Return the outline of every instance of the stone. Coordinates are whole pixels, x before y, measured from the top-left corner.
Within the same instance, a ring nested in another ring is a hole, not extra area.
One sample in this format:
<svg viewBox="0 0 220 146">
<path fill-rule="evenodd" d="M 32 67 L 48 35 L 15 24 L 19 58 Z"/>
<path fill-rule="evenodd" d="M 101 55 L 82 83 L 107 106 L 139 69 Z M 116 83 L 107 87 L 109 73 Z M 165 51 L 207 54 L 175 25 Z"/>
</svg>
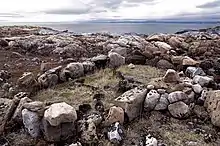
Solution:
<svg viewBox="0 0 220 146">
<path fill-rule="evenodd" d="M 4 81 L 5 81 L 10 78 L 11 78 L 11 73 L 5 70 L 0 70 L 0 78 Z"/>
<path fill-rule="evenodd" d="M 187 56 L 186 55 L 183 59 L 182 64 L 184 66 L 194 66 L 199 65 L 199 62 L 194 60 L 194 59 L 191 58 Z"/>
<path fill-rule="evenodd" d="M 196 84 L 200 84 L 202 87 L 205 86 L 209 85 L 212 81 L 213 83 L 213 79 L 207 76 L 201 76 L 197 75 L 193 78 L 193 82 Z"/>
<path fill-rule="evenodd" d="M 148 111 L 146 112 L 153 110 L 158 102 L 160 98 L 160 94 L 158 94 L 156 90 L 151 90 L 147 95 L 145 99 L 144 106 L 144 111 Z"/>
<path fill-rule="evenodd" d="M 170 103 L 174 103 L 179 101 L 183 101 L 187 99 L 188 98 L 186 94 L 184 92 L 180 91 L 176 91 L 171 93 L 170 93 L 168 97 L 169 104 Z"/>
<path fill-rule="evenodd" d="M 108 115 L 106 118 L 105 123 L 106 126 L 110 126 L 112 124 L 116 122 L 120 122 L 118 123 L 123 124 L 124 122 L 124 110 L 120 107 L 119 107 L 114 106 L 110 108 Z"/>
<path fill-rule="evenodd" d="M 181 48 L 182 41 L 179 37 L 173 36 L 171 38 L 170 37 L 168 41 L 171 46 L 175 48 Z"/>
<path fill-rule="evenodd" d="M 21 92 L 17 93 L 15 96 L 14 94 L 14 99 L 18 99 L 19 100 L 25 97 L 28 97 L 28 93 L 24 92 Z"/>
<path fill-rule="evenodd" d="M 38 113 L 40 116 L 43 116 L 45 108 L 45 104 L 43 102 L 39 101 L 33 101 L 35 102 L 30 102 L 24 103 L 23 107 L 26 109 L 28 109 L 30 111 Z"/>
<path fill-rule="evenodd" d="M 106 68 L 104 67 L 106 66 L 108 61 L 108 57 L 105 55 L 99 55 L 97 56 L 96 56 L 92 58 L 91 57 L 91 61 L 95 63 L 95 64 L 98 69 L 102 68 Z"/>
<path fill-rule="evenodd" d="M 35 81 L 35 79 L 33 73 L 29 72 L 25 72 L 22 76 L 22 77 L 19 78 L 17 82 L 18 82 L 18 85 L 28 87 L 32 85 Z"/>
<path fill-rule="evenodd" d="M 171 62 L 175 65 L 182 65 L 183 59 L 185 57 L 181 56 L 171 56 Z"/>
<path fill-rule="evenodd" d="M 88 61 L 86 61 L 82 63 L 83 65 L 84 70 L 84 74 L 93 73 L 96 69 L 95 63 Z"/>
<path fill-rule="evenodd" d="M 69 105 L 64 102 L 60 103 L 56 103 L 51 105 L 44 113 L 44 119 L 48 121 L 52 126 L 57 126 L 61 124 L 62 123 L 74 122 L 77 118 L 77 114 L 75 110 L 72 106 Z"/>
<path fill-rule="evenodd" d="M 153 90 L 155 88 L 154 85 L 148 85 L 147 88 L 149 90 Z"/>
<path fill-rule="evenodd" d="M 13 113 L 14 109 L 15 111 L 16 106 L 15 102 L 12 100 L 4 98 L 0 98 L 0 116 L 1 114 L 0 119 L 0 135 L 2 135 L 4 131 L 6 124 L 8 121 L 10 117 Z"/>
<path fill-rule="evenodd" d="M 116 68 L 121 66 L 125 64 L 125 57 L 122 56 L 114 52 L 111 52 L 108 54 L 109 60 L 110 58 L 109 65 L 111 68 Z"/>
<path fill-rule="evenodd" d="M 159 100 L 154 109 L 155 110 L 157 111 L 166 110 L 169 104 L 168 97 L 169 94 L 167 93 L 163 94 L 162 94 Z"/>
<path fill-rule="evenodd" d="M 205 76 L 206 75 L 204 71 L 203 72 L 202 68 L 198 67 L 187 67 L 187 68 L 185 72 L 186 75 L 191 78 L 195 77 L 196 75 Z"/>
<path fill-rule="evenodd" d="M 44 138 L 49 142 L 59 142 L 65 140 L 66 140 L 70 137 L 74 135 L 76 130 L 75 128 L 75 124 L 73 122 L 69 123 L 61 123 L 61 124 L 57 126 L 53 126 L 48 122 L 44 119 L 42 121 L 43 126 L 42 127 L 42 131 L 44 135 Z"/>
<path fill-rule="evenodd" d="M 68 146 L 82 146 L 80 142 L 75 143 Z"/>
<path fill-rule="evenodd" d="M 39 117 L 37 113 L 29 111 L 30 110 L 24 109 L 22 111 L 22 117 L 23 123 L 25 127 L 26 128 L 28 133 L 34 138 L 36 138 L 40 136 L 40 124 L 41 122 Z"/>
<path fill-rule="evenodd" d="M 157 67 L 163 69 L 174 69 L 175 68 L 174 65 L 169 62 L 170 61 L 164 60 L 163 59 L 158 62 L 157 63 Z"/>
<path fill-rule="evenodd" d="M 164 82 L 171 83 L 175 82 L 179 82 L 180 80 L 180 78 L 176 71 L 172 69 L 168 69 L 164 77 L 163 78 Z"/>
<path fill-rule="evenodd" d="M 62 66 L 58 66 L 54 68 L 52 68 L 46 71 L 47 74 L 54 74 L 59 75 L 60 71 L 62 70 Z"/>
<path fill-rule="evenodd" d="M 154 43 L 157 47 L 167 51 L 173 48 L 168 44 L 164 42 L 160 42 L 158 41 Z"/>
<path fill-rule="evenodd" d="M 204 120 L 209 118 L 209 117 L 208 113 L 204 107 L 204 106 L 195 105 L 193 109 L 193 112 L 199 119 Z"/>
<path fill-rule="evenodd" d="M 189 116 L 190 112 L 189 106 L 184 103 L 185 102 L 180 101 L 169 105 L 168 108 L 168 109 L 170 113 L 173 117 L 181 119 L 186 118 Z"/>
<path fill-rule="evenodd" d="M 0 39 L 0 47 L 7 47 L 9 45 L 7 41 L 4 39 Z"/>
<path fill-rule="evenodd" d="M 81 139 L 80 141 L 85 144 L 90 144 L 95 143 L 99 140 L 98 139 L 96 131 L 96 125 L 92 122 L 87 121 L 83 120 L 81 120 L 77 123 L 79 123 L 78 130 L 80 134 Z"/>
<path fill-rule="evenodd" d="M 115 144 L 120 144 L 123 139 L 124 135 L 124 131 L 122 127 L 119 122 L 117 122 L 115 123 L 110 126 L 107 135 L 108 133 L 108 137 L 109 141 Z"/>
<path fill-rule="evenodd" d="M 158 146 L 158 142 L 156 138 L 152 137 L 150 134 L 146 136 L 146 137 L 145 145 L 143 146 Z"/>
<path fill-rule="evenodd" d="M 208 91 L 207 96 L 205 100 L 204 106 L 207 110 L 209 113 L 210 113 L 216 110 L 220 101 L 220 90 L 214 90 L 212 91 Z"/>
<path fill-rule="evenodd" d="M 127 57 L 127 48 L 122 47 L 119 47 L 111 49 L 110 53 L 111 52 L 114 52 L 121 55 L 121 56 L 126 57 Z"/>
<path fill-rule="evenodd" d="M 60 80 L 63 81 L 67 81 L 69 78 L 74 79 L 79 78 L 77 77 L 82 77 L 84 74 L 84 68 L 82 63 L 81 63 L 75 62 L 77 63 L 71 63 L 67 65 L 68 66 L 64 68 L 60 73 Z"/>
<path fill-rule="evenodd" d="M 135 65 L 131 63 L 128 65 L 128 68 L 133 69 L 135 68 Z"/>
<path fill-rule="evenodd" d="M 204 89 L 201 94 L 202 95 L 198 98 L 197 102 L 199 105 L 203 105 L 208 95 L 208 91 L 205 89 Z"/>
<path fill-rule="evenodd" d="M 151 41 L 159 41 L 163 42 L 165 39 L 165 34 L 155 34 L 148 36 L 146 40 Z"/>
<path fill-rule="evenodd" d="M 40 68 L 40 69 L 42 72 L 46 72 L 46 71 L 50 70 L 53 65 L 52 63 L 48 62 L 42 62 Z"/>
<path fill-rule="evenodd" d="M 46 73 L 42 74 L 38 79 L 38 82 L 41 86 L 42 87 L 46 88 L 55 86 L 58 82 L 59 77 L 55 74 L 51 74 Z"/>
<path fill-rule="evenodd" d="M 193 87 L 192 88 L 195 93 L 200 94 L 203 90 L 204 89 L 200 86 L 202 85 L 196 84 L 191 86 Z"/>
<path fill-rule="evenodd" d="M 123 108 L 128 117 L 130 121 L 139 116 L 143 109 L 143 106 L 142 106 L 146 96 L 147 92 L 147 90 L 136 87 L 136 88 L 130 90 L 126 92 L 114 100 L 115 105 L 120 107 Z"/>
<path fill-rule="evenodd" d="M 24 107 L 24 104 L 33 101 L 31 99 L 27 97 L 23 97 L 20 101 L 12 117 L 12 121 L 13 120 L 19 123 L 22 123 L 22 111 Z"/>
<path fill-rule="evenodd" d="M 89 115 L 86 115 L 85 120 L 87 120 L 89 122 L 93 122 L 96 126 L 100 125 L 103 119 L 102 115 L 98 112 L 92 112 L 94 113 L 90 113 Z"/>
<path fill-rule="evenodd" d="M 157 89 L 157 92 L 160 94 L 165 94 L 166 92 L 166 90 L 164 89 Z"/>
</svg>

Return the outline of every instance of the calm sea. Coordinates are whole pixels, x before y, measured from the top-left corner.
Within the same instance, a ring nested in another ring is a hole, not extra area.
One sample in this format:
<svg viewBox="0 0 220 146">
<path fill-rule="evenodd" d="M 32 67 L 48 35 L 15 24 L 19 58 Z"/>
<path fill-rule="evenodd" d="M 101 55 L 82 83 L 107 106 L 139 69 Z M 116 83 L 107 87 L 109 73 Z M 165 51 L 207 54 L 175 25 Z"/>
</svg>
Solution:
<svg viewBox="0 0 220 146">
<path fill-rule="evenodd" d="M 36 23 L 38 24 L 36 24 L 32 23 L 27 25 L 37 25 L 41 26 L 50 27 L 59 30 L 68 30 L 72 32 L 79 33 L 89 33 L 106 32 L 119 34 L 130 33 L 146 34 L 159 33 L 174 33 L 178 31 L 189 29 L 199 29 L 203 28 L 214 27 L 218 25 L 220 25 L 219 23 L 43 23 Z M 22 25 L 25 23 L 19 23 Z"/>
</svg>

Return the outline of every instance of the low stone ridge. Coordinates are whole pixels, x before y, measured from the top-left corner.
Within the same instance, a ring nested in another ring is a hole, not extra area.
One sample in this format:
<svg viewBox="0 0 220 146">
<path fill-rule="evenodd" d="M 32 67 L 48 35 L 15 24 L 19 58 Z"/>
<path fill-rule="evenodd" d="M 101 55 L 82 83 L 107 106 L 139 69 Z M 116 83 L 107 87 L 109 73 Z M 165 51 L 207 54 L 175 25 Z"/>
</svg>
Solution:
<svg viewBox="0 0 220 146">
<path fill-rule="evenodd" d="M 72 146 L 89 145 L 140 145 L 147 146 L 170 145 L 219 145 L 220 137 L 216 127 L 220 127 L 220 59 L 220 45 L 219 28 L 208 29 L 195 31 L 187 31 L 175 34 L 131 35 L 132 34 L 116 35 L 103 33 L 78 35 L 67 31 L 57 31 L 49 28 L 26 26 L 16 26 L 8 27 L 0 27 L 0 137 L 0 145 L 68 145 Z M 29 143 L 24 141 L 23 136 L 28 139 Z"/>
</svg>

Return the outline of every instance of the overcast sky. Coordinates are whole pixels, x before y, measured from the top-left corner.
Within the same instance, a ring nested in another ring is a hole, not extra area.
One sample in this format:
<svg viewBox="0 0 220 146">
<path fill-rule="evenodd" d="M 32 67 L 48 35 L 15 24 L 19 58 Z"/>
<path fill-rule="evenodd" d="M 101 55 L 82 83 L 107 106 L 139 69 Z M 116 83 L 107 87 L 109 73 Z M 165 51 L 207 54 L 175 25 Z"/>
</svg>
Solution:
<svg viewBox="0 0 220 146">
<path fill-rule="evenodd" d="M 33 22 L 51 22 L 72 21 L 76 21 L 104 19 L 181 19 L 199 19 L 210 20 L 208 19 L 220 20 L 220 0 L 1 0 L 0 9 L 0 21 Z"/>
</svg>

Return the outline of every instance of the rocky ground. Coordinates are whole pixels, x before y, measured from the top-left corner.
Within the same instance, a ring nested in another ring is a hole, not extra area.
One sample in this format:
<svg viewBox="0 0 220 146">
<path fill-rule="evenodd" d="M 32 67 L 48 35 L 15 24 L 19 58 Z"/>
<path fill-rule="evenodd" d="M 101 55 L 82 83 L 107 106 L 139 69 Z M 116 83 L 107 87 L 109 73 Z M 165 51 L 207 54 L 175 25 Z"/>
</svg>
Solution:
<svg viewBox="0 0 220 146">
<path fill-rule="evenodd" d="M 120 145 L 129 146 L 220 146 L 220 135 L 219 131 L 220 121 L 220 27 L 198 30 L 187 30 L 172 34 L 136 35 L 128 34 L 123 35 L 99 34 L 76 34 L 66 31 L 58 31 L 47 28 L 26 26 L 14 26 L 12 27 L 0 27 L 0 145 L 7 146 L 78 146 L 82 145 L 107 146 Z"/>
</svg>

